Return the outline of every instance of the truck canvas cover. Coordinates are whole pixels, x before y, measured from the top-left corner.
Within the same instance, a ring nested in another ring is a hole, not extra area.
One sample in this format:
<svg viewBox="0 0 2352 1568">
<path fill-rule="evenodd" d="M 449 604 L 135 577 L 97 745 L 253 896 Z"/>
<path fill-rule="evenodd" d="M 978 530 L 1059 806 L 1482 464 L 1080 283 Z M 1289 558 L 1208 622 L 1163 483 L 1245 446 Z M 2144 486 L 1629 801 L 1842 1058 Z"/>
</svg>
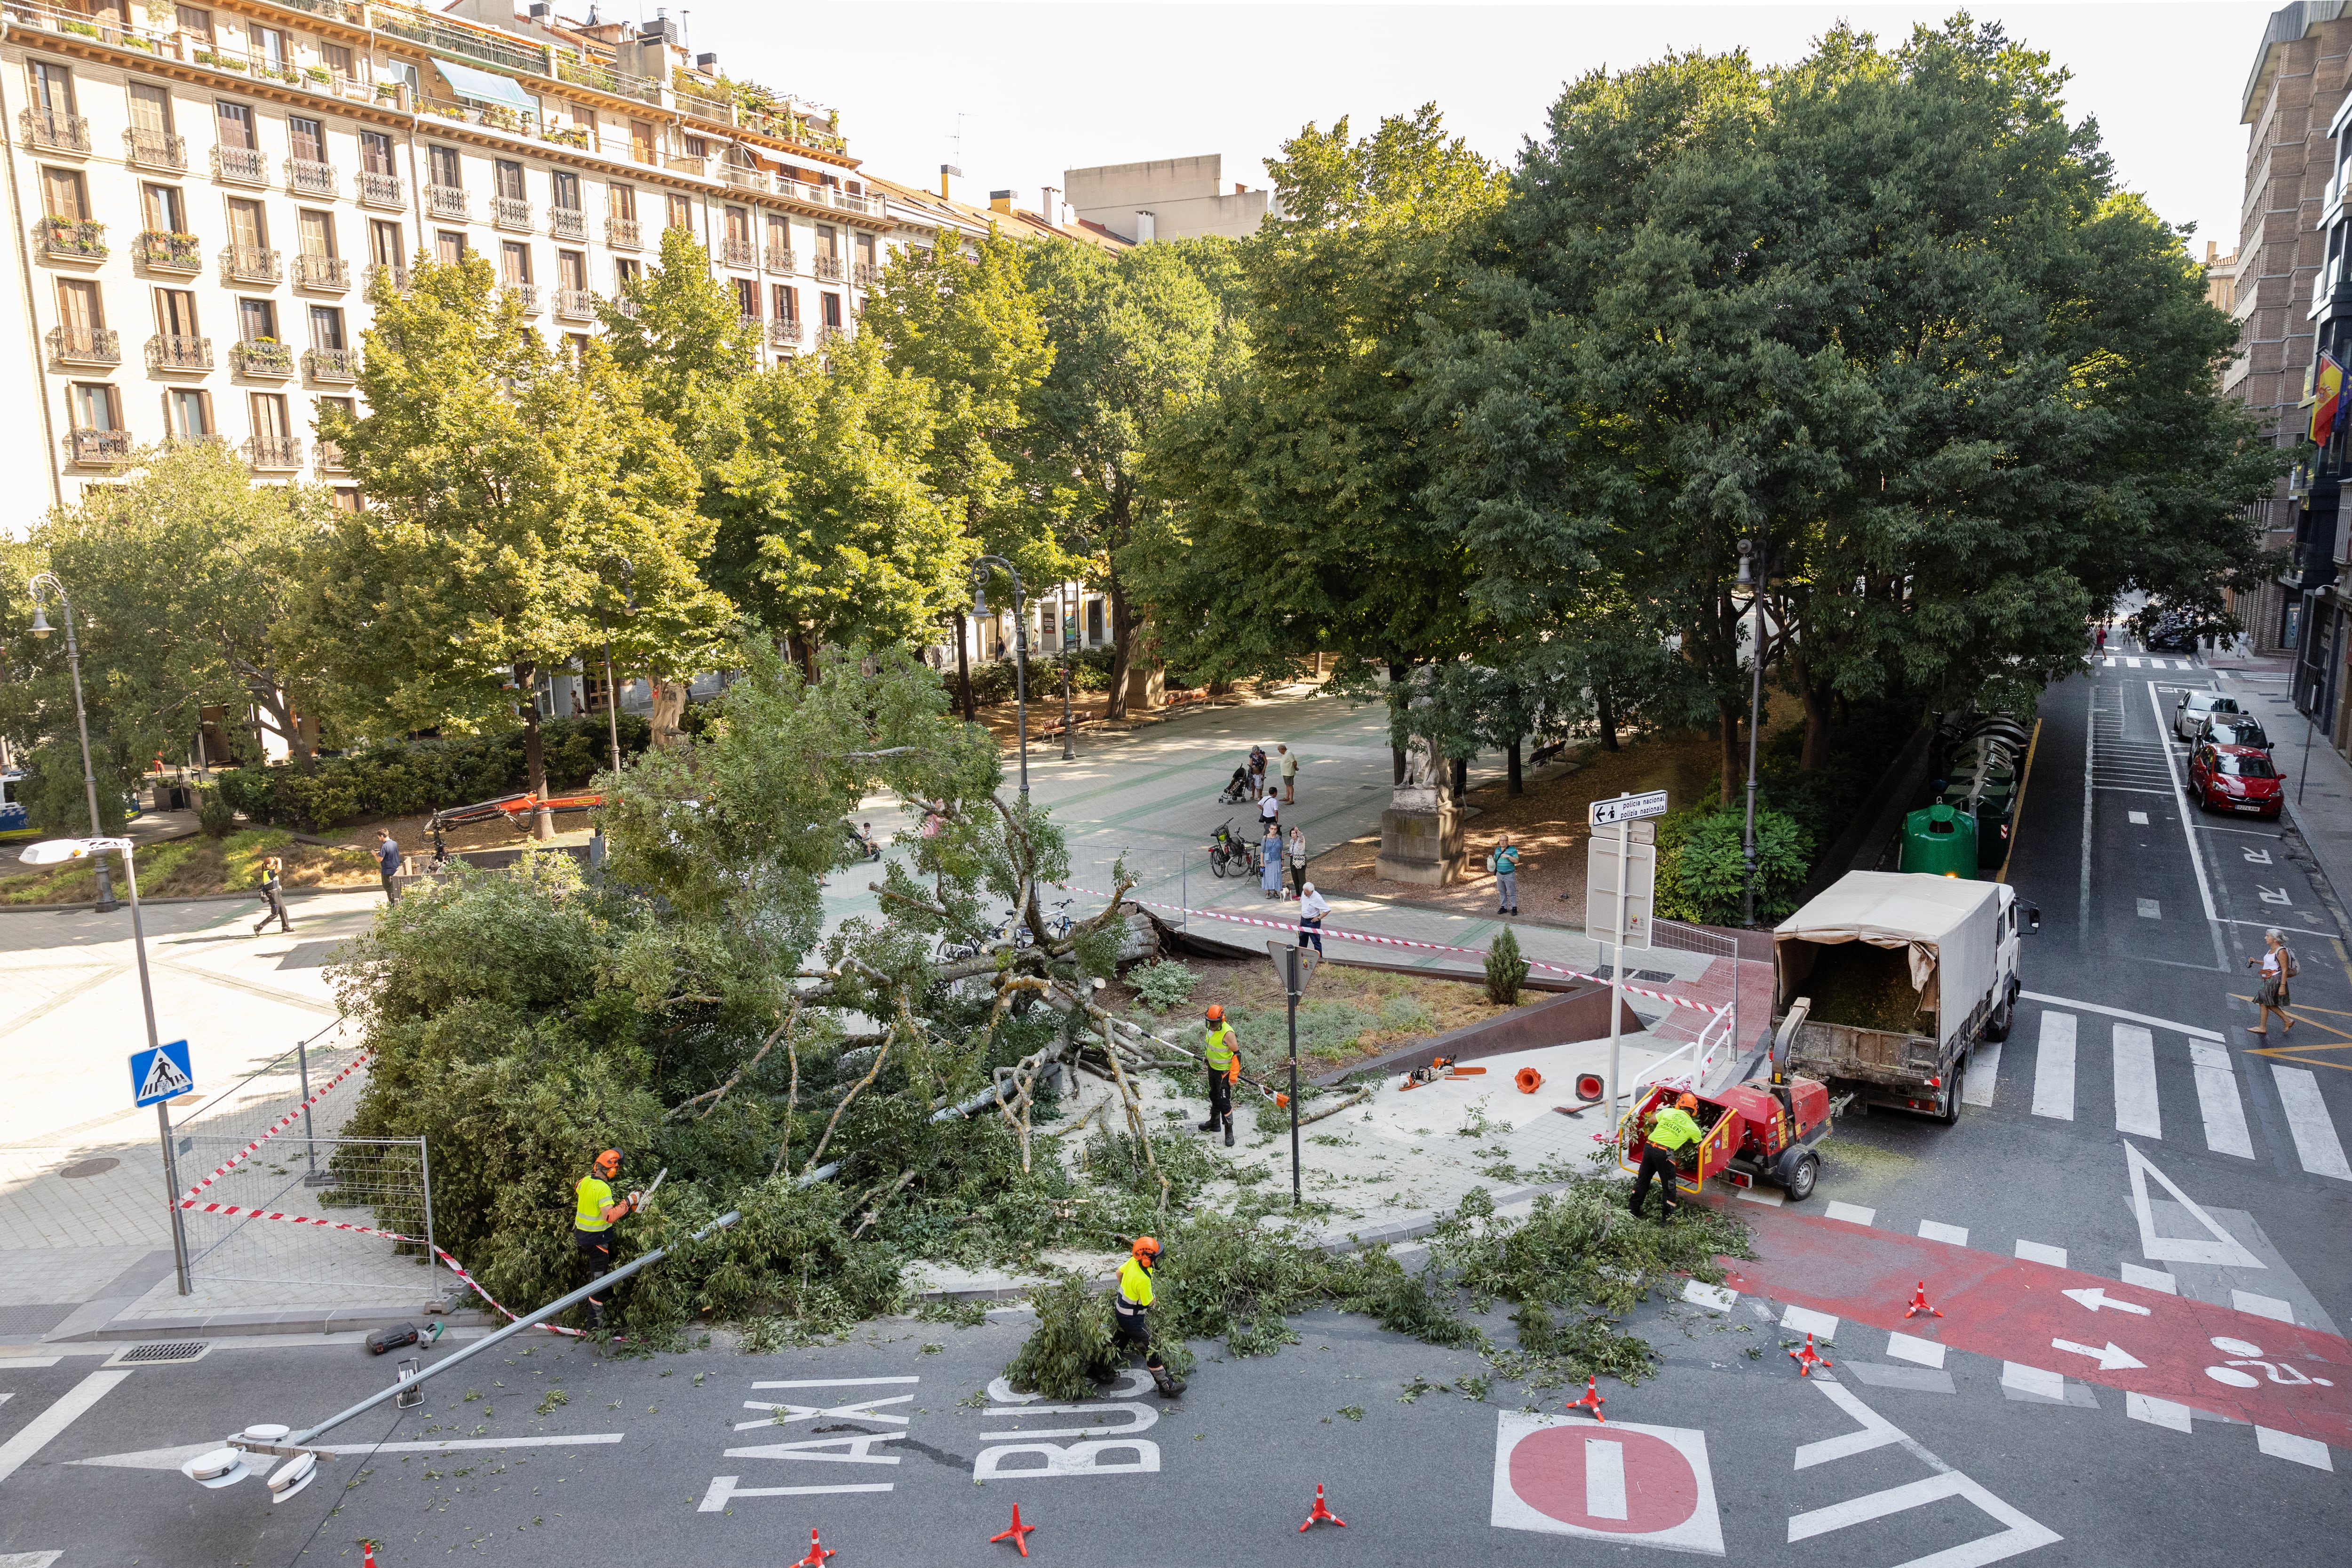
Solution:
<svg viewBox="0 0 2352 1568">
<path fill-rule="evenodd" d="M 1806 992 L 1804 983 L 1812 967 L 1810 958 L 1790 952 L 1790 944 L 1832 945 L 1858 941 L 1884 948 L 1906 950 L 1913 986 L 1921 993 L 1921 1007 L 1937 1006 L 1940 1044 L 1967 1022 L 1979 984 L 1989 986 L 1994 970 L 2001 889 L 1998 884 L 1915 873 L 1852 872 L 1813 899 L 1775 929 L 1776 1014 Z M 1956 1007 L 1941 1008 L 1939 974 L 1960 976 L 1964 990 Z"/>
</svg>

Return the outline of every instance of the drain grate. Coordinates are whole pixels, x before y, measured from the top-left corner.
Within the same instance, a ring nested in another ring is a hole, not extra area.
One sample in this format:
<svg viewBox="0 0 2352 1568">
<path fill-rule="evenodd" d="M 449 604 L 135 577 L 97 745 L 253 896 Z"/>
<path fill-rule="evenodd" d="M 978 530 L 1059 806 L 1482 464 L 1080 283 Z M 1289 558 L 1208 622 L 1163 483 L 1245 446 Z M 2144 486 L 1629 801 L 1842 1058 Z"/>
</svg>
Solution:
<svg viewBox="0 0 2352 1568">
<path fill-rule="evenodd" d="M 173 1342 L 139 1344 L 118 1353 L 108 1364 L 115 1365 L 187 1362 L 201 1358 L 208 1349 L 208 1342 Z"/>
</svg>

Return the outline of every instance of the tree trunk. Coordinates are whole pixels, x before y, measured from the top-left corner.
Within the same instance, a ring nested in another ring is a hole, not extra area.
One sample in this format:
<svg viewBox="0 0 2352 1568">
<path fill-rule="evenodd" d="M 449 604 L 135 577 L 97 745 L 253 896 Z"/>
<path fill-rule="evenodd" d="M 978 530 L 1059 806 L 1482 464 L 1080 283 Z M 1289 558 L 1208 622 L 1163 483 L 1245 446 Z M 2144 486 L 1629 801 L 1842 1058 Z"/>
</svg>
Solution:
<svg viewBox="0 0 2352 1568">
<path fill-rule="evenodd" d="M 1467 759 L 1456 758 L 1451 760 L 1449 782 L 1451 800 L 1457 805 L 1463 803 L 1466 796 Z"/>
<path fill-rule="evenodd" d="M 667 747 L 677 744 L 682 737 L 679 722 L 688 695 L 686 684 L 656 679 L 651 683 L 652 703 L 650 716 L 650 744 L 656 747 Z"/>
<path fill-rule="evenodd" d="M 1827 682 L 1817 683 L 1802 678 L 1801 668 L 1798 684 L 1805 712 L 1805 728 L 1799 765 L 1804 772 L 1815 771 L 1827 763 L 1834 714 L 1834 695 Z"/>
<path fill-rule="evenodd" d="M 1719 702 L 1721 747 L 1721 780 L 1718 805 L 1731 805 L 1744 783 L 1745 769 L 1740 742 L 1741 727 L 1739 708 L 1734 703 Z"/>
<path fill-rule="evenodd" d="M 1392 787 L 1402 785 L 1406 775 L 1407 759 L 1406 750 L 1391 745 L 1392 771 Z M 1388 668 L 1391 689 L 1402 685 L 1409 677 L 1409 665 L 1391 659 Z M 1392 697 L 1391 705 L 1393 711 L 1394 705 Z"/>
<path fill-rule="evenodd" d="M 1522 743 L 1519 738 L 1514 737 L 1507 748 L 1507 795 L 1515 797 L 1524 795 L 1522 770 Z"/>
<path fill-rule="evenodd" d="M 1134 624 L 1120 576 L 1115 568 L 1108 574 L 1107 589 L 1110 605 L 1113 658 L 1106 718 L 1116 721 L 1128 715 L 1128 674 L 1133 660 Z"/>
<path fill-rule="evenodd" d="M 967 644 L 968 627 L 965 612 L 961 607 L 952 613 L 959 706 L 962 717 L 967 723 L 976 721 L 976 706 L 971 687 Z"/>
<path fill-rule="evenodd" d="M 512 667 L 517 684 L 520 689 L 526 735 L 527 789 L 541 802 L 533 815 L 532 837 L 544 840 L 552 837 L 551 815 L 544 805 L 546 791 L 543 740 L 540 726 L 537 700 L 535 663 L 519 662 Z"/>
<path fill-rule="evenodd" d="M 1611 688 L 1605 683 L 1598 683 L 1595 687 L 1596 710 L 1601 744 L 1605 750 L 1613 752 L 1620 750 L 1616 710 Z"/>
</svg>

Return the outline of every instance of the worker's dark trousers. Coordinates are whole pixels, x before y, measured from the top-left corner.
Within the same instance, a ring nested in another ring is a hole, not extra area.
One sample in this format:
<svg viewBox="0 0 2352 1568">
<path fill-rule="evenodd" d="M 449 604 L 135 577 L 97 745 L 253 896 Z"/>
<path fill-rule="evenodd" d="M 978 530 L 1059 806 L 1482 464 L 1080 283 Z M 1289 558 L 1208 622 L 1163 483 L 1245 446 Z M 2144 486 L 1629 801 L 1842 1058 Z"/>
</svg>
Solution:
<svg viewBox="0 0 2352 1568">
<path fill-rule="evenodd" d="M 1147 1365 L 1156 1359 L 1148 1356 L 1150 1342 L 1147 1313 L 1143 1310 L 1126 1311 L 1114 1307 L 1115 1340 L 1122 1360 L 1129 1350 L 1147 1353 Z"/>
<path fill-rule="evenodd" d="M 1654 1177 L 1662 1179 L 1664 1184 L 1661 1198 L 1661 1215 L 1671 1214 L 1681 1205 L 1676 1186 L 1677 1171 L 1673 1152 L 1653 1143 L 1646 1146 L 1630 1201 L 1630 1209 L 1637 1216 L 1643 1213 Z"/>
<path fill-rule="evenodd" d="M 588 1270 L 590 1284 L 593 1284 L 610 1271 L 612 1233 L 609 1229 L 600 1232 L 588 1232 L 576 1229 L 573 1233 L 575 1244 Z M 596 1293 L 588 1299 L 592 1318 L 600 1321 L 606 1297 Z"/>
<path fill-rule="evenodd" d="M 1212 1069 L 1210 1073 L 1210 1110 L 1208 1118 L 1202 1125 L 1202 1131 L 1216 1131 L 1220 1129 L 1229 1133 L 1233 1131 L 1231 1082 L 1221 1073 Z"/>
</svg>

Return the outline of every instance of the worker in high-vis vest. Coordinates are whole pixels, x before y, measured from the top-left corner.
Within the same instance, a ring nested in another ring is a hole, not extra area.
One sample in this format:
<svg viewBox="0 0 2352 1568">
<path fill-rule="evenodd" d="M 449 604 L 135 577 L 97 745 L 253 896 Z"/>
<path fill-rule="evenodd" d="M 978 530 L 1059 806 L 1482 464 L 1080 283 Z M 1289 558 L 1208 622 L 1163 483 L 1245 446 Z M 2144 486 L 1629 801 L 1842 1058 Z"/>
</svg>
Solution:
<svg viewBox="0 0 2352 1568">
<path fill-rule="evenodd" d="M 638 1209 L 643 1194 L 634 1191 L 616 1198 L 611 1183 L 618 1174 L 623 1158 L 620 1151 L 607 1148 L 595 1158 L 591 1172 L 575 1185 L 574 1242 L 588 1268 L 591 1285 L 611 1270 L 612 1225 Z M 588 1300 L 590 1329 L 603 1328 L 604 1299 L 593 1294 Z"/>
<path fill-rule="evenodd" d="M 1150 1349 L 1148 1312 L 1154 1300 L 1152 1273 L 1161 1248 L 1153 1237 L 1141 1236 L 1132 1242 L 1130 1258 L 1120 1267 L 1113 1302 L 1116 1342 L 1123 1357 L 1129 1345 L 1145 1352 L 1145 1365 L 1162 1397 L 1173 1397 L 1182 1392 L 1185 1384 L 1170 1374 L 1160 1355 Z"/>
<path fill-rule="evenodd" d="M 1704 1131 L 1693 1115 L 1699 1104 L 1694 1093 L 1683 1092 L 1671 1106 L 1664 1106 L 1652 1115 L 1646 1132 L 1646 1144 L 1629 1204 L 1634 1215 L 1640 1216 L 1654 1178 L 1662 1178 L 1660 1218 L 1667 1217 L 1679 1210 L 1677 1154 L 1686 1147 L 1703 1139 Z"/>
<path fill-rule="evenodd" d="M 1235 1144 L 1232 1110 L 1232 1091 L 1241 1074 L 1237 1034 L 1225 1020 L 1223 1009 L 1219 1004 L 1206 1008 L 1204 1054 L 1209 1075 L 1210 1114 L 1198 1130 L 1213 1133 L 1222 1124 L 1226 1147 Z"/>
</svg>

